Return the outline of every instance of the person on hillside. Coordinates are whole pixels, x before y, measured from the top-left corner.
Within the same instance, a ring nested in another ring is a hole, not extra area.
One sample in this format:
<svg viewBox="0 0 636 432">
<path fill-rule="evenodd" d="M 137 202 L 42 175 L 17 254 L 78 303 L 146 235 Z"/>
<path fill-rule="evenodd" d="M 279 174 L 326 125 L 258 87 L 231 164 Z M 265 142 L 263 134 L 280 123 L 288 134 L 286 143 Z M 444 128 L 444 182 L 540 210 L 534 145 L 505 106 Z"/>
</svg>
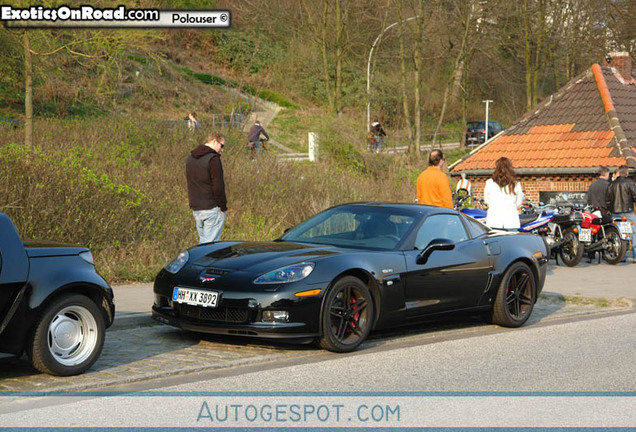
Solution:
<svg viewBox="0 0 636 432">
<path fill-rule="evenodd" d="M 190 112 L 186 118 L 187 123 L 189 130 L 193 131 L 199 128 L 200 124 L 198 120 L 197 121 L 197 116 L 195 112 Z"/>
<path fill-rule="evenodd" d="M 442 170 L 445 160 L 443 152 L 439 149 L 435 149 L 430 153 L 428 161 L 429 167 L 418 176 L 416 187 L 417 191 L 417 201 L 421 204 L 451 208 L 453 208 L 453 203 L 449 180 L 447 176 Z"/>
<path fill-rule="evenodd" d="M 629 169 L 627 165 L 621 165 L 618 170 L 619 175 L 609 186 L 607 192 L 607 201 L 608 209 L 611 211 L 614 218 L 619 218 L 626 217 L 627 220 L 633 223 L 632 232 L 636 226 L 636 215 L 634 212 L 634 204 L 636 201 L 636 186 L 633 180 L 629 179 Z M 633 240 L 633 232 L 630 238 L 632 245 L 632 262 L 636 264 L 636 244 Z"/>
<path fill-rule="evenodd" d="M 254 124 L 251 128 L 248 134 L 248 140 L 250 144 L 251 155 L 253 156 L 254 153 L 259 154 L 261 153 L 261 133 L 267 141 L 270 137 L 268 135 L 257 119 Z"/>
<path fill-rule="evenodd" d="M 610 214 L 607 203 L 607 192 L 610 185 L 610 179 L 609 181 L 610 173 L 609 168 L 602 166 L 599 170 L 599 176 L 589 187 L 587 195 L 587 203 L 592 207 L 600 211 L 602 216 L 605 216 Z"/>
<path fill-rule="evenodd" d="M 387 135 L 378 120 L 376 118 L 371 126 L 371 132 L 373 136 L 375 142 L 375 146 L 374 151 L 377 153 L 381 152 L 383 144 L 383 137 Z"/>
<path fill-rule="evenodd" d="M 495 169 L 491 179 L 487 179 L 484 189 L 484 200 L 488 207 L 486 225 L 492 228 L 515 230 L 520 227 L 519 211 L 524 199 L 524 195 L 520 183 L 515 175 L 511 161 L 505 157 L 500 157 L 495 164 Z"/>
<path fill-rule="evenodd" d="M 192 150 L 186 161 L 186 171 L 189 205 L 192 210 L 196 225 L 200 244 L 219 240 L 226 217 L 227 204 L 221 156 L 225 143 L 225 136 L 217 131 L 207 136 L 205 143 Z"/>
</svg>

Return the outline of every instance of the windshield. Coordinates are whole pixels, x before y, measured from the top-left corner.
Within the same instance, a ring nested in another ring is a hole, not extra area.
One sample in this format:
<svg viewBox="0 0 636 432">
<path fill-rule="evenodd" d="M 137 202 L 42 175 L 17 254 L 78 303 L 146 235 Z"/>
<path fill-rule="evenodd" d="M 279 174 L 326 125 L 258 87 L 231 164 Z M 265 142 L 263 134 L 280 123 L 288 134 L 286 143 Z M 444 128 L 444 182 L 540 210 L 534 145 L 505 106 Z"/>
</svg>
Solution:
<svg viewBox="0 0 636 432">
<path fill-rule="evenodd" d="M 284 241 L 323 244 L 345 247 L 385 250 L 395 249 L 412 230 L 419 215 L 415 213 L 387 207 L 373 206 L 350 205 L 331 208 L 303 222 L 286 233 L 280 240 Z"/>
<path fill-rule="evenodd" d="M 485 122 L 468 122 L 467 125 L 467 129 L 470 130 L 475 130 L 484 129 L 485 127 Z"/>
</svg>

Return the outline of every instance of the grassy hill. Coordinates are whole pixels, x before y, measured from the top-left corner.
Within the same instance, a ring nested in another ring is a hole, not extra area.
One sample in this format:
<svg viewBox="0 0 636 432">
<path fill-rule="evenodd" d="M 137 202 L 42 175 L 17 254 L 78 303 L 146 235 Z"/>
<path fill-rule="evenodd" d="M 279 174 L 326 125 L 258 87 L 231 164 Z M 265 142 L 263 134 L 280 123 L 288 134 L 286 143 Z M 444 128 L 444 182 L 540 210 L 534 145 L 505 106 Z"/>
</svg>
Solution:
<svg viewBox="0 0 636 432">
<path fill-rule="evenodd" d="M 162 266 L 177 253 L 197 243 L 197 237 L 187 199 L 184 169 L 185 156 L 212 130 L 211 117 L 250 110 L 247 100 L 228 88 L 266 97 L 286 106 L 268 129 L 273 138 L 292 149 L 305 152 L 307 131 L 319 133 L 322 157 L 319 162 L 279 162 L 272 153 L 250 162 L 245 146 L 246 136 L 239 128 L 221 129 L 229 138 L 223 160 L 226 176 L 229 212 L 222 239 L 271 239 L 281 235 L 284 229 L 327 207 L 344 202 L 374 200 L 411 202 L 415 195 L 415 179 L 425 164 L 406 155 L 375 155 L 363 153 L 365 142 L 359 114 L 334 116 L 304 100 L 271 90 L 221 67 L 208 71 L 192 48 L 188 55 L 177 56 L 179 41 L 171 41 L 155 57 L 128 52 L 119 59 L 119 73 L 110 83 L 107 92 L 99 92 L 92 65 L 89 69 L 72 60 L 39 62 L 35 90 L 34 148 L 23 146 L 23 128 L 4 123 L 0 125 L 0 210 L 12 217 L 23 237 L 87 245 L 94 252 L 98 269 L 111 282 L 126 280 L 151 280 Z M 5 98 L 1 115 L 22 120 L 21 101 L 14 92 Z M 187 112 L 195 110 L 204 127 L 191 133 L 182 120 Z"/>
</svg>

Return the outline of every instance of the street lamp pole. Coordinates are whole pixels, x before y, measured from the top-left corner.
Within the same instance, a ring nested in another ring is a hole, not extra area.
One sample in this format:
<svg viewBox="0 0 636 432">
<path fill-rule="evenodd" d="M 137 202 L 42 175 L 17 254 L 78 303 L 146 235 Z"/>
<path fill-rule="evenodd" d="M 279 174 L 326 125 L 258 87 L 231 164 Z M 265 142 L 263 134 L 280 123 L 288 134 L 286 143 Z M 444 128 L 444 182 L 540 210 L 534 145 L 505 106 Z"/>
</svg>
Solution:
<svg viewBox="0 0 636 432">
<path fill-rule="evenodd" d="M 485 123 L 485 133 L 484 142 L 488 141 L 489 129 L 489 103 L 494 101 L 490 100 L 485 100 L 481 102 L 487 103 L 486 104 L 486 108 Z"/>
<path fill-rule="evenodd" d="M 398 24 L 400 21 L 398 21 L 388 26 L 380 32 L 380 33 L 376 38 L 373 43 L 369 53 L 367 65 L 366 97 L 366 121 L 367 131 L 371 130 L 370 129 L 370 91 L 371 69 L 371 64 L 372 56 L 376 47 L 384 33 Z M 414 16 L 401 21 L 403 22 L 407 22 L 419 18 L 419 16 Z"/>
</svg>

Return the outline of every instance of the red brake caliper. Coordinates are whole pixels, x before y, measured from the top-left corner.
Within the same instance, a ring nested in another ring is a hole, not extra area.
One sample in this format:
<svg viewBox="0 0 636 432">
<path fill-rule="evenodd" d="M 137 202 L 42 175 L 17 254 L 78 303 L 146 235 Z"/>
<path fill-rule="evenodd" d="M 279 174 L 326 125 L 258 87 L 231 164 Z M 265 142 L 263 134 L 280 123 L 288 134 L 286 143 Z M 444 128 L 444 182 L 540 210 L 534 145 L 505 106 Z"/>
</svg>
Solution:
<svg viewBox="0 0 636 432">
<path fill-rule="evenodd" d="M 353 315 L 354 320 L 351 320 L 350 325 L 351 323 L 352 328 L 354 328 L 356 327 L 356 323 L 359 319 L 360 314 L 361 313 L 357 312 Z M 354 310 L 354 311 L 360 307 L 356 304 L 356 300 L 355 297 L 352 296 L 350 300 L 350 304 L 353 304 L 352 310 Z"/>
</svg>

